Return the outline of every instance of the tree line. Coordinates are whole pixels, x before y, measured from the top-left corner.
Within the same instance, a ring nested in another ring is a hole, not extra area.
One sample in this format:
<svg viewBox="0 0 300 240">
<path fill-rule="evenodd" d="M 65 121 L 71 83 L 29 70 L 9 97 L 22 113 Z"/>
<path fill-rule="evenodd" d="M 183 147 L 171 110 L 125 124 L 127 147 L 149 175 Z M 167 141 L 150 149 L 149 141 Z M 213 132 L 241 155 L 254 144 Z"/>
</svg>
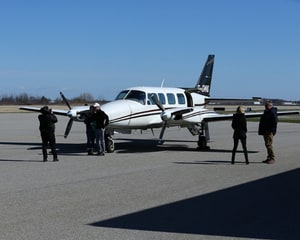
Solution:
<svg viewBox="0 0 300 240">
<path fill-rule="evenodd" d="M 59 97 L 53 100 L 44 96 L 33 96 L 29 94 L 25 93 L 21 93 L 17 95 L 10 94 L 10 95 L 5 94 L 0 97 L 0 105 L 40 105 L 59 104 L 65 104 L 62 98 Z M 107 102 L 106 100 L 102 99 L 94 99 L 94 98 L 91 94 L 87 93 L 83 93 L 78 96 L 67 100 L 70 102 L 68 103 L 85 104 L 96 102 L 102 103 Z"/>
</svg>

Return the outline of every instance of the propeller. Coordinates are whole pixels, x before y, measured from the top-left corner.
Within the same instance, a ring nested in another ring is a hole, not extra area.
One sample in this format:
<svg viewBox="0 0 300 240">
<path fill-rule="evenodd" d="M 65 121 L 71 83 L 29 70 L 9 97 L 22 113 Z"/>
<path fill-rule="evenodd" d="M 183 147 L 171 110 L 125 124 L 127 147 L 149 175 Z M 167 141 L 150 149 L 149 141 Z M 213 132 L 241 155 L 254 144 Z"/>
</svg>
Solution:
<svg viewBox="0 0 300 240">
<path fill-rule="evenodd" d="M 165 109 L 164 107 L 159 100 L 156 94 L 152 94 L 150 97 L 162 112 L 162 114 L 164 113 Z M 163 121 L 163 125 L 160 133 L 159 140 L 159 144 L 162 144 L 163 142 L 162 138 L 163 138 L 164 133 L 167 126 L 167 121 L 165 118 Z"/>
<path fill-rule="evenodd" d="M 159 100 L 156 94 L 153 94 L 150 96 L 153 101 L 162 112 L 161 117 L 163 121 L 163 125 L 160 133 L 159 140 L 159 144 L 162 144 L 163 142 L 162 138 L 163 138 L 164 133 L 167 126 L 167 121 L 170 119 L 174 120 L 178 120 L 182 119 L 182 115 L 193 111 L 193 108 L 182 109 L 174 112 L 169 116 L 168 117 L 166 113 L 165 115 L 165 109 L 161 102 Z"/>
<path fill-rule="evenodd" d="M 66 104 L 70 110 L 72 109 L 68 101 L 62 92 L 60 92 L 60 94 L 63 100 Z"/>
<path fill-rule="evenodd" d="M 153 94 L 150 96 L 154 102 L 163 113 L 165 110 L 165 109 L 159 100 L 156 94 Z"/>
<path fill-rule="evenodd" d="M 68 138 L 67 137 L 69 134 L 73 124 L 73 120 L 71 115 L 70 117 L 71 117 L 68 123 L 64 134 L 64 138 Z M 69 103 L 69 102 L 62 92 L 60 92 L 60 94 L 63 100 L 66 104 L 70 110 L 72 109 Z"/>
<path fill-rule="evenodd" d="M 73 119 L 71 118 L 68 123 L 64 134 L 64 138 L 68 138 L 67 137 L 72 127 L 73 121 Z"/>
</svg>

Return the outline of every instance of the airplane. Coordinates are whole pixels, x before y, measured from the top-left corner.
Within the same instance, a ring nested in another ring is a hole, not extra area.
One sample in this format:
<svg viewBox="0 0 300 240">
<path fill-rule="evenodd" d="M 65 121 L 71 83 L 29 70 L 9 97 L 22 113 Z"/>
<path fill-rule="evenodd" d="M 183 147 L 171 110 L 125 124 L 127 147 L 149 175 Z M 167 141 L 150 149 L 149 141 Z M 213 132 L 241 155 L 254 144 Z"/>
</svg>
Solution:
<svg viewBox="0 0 300 240">
<path fill-rule="evenodd" d="M 143 130 L 157 128 L 161 128 L 158 143 L 163 144 L 163 136 L 167 127 L 177 126 L 188 129 L 192 135 L 198 135 L 198 149 L 208 149 L 207 142 L 210 138 L 208 122 L 231 120 L 234 114 L 221 114 L 204 107 L 209 101 L 214 62 L 215 55 L 208 55 L 207 59 L 204 65 L 201 73 L 195 86 L 191 88 L 151 87 L 132 87 L 122 90 L 113 101 L 104 104 L 100 107 L 109 117 L 109 124 L 106 129 L 106 152 L 115 152 L 114 141 L 112 137 L 114 132 L 129 133 L 135 129 L 139 129 Z M 90 106 L 81 106 L 71 107 L 64 95 L 60 92 L 62 98 L 70 110 L 62 110 L 52 109 L 53 114 L 66 116 L 70 118 L 66 128 L 64 136 L 67 137 L 71 129 L 73 121 L 83 121 Z M 246 118 L 252 118 L 261 116 L 263 112 L 250 112 L 245 114 Z M 18 108 L 23 110 L 40 112 L 40 108 L 25 106 Z M 283 115 L 300 114 L 300 111 L 286 111 L 282 112 L 278 112 L 278 116 Z"/>
</svg>

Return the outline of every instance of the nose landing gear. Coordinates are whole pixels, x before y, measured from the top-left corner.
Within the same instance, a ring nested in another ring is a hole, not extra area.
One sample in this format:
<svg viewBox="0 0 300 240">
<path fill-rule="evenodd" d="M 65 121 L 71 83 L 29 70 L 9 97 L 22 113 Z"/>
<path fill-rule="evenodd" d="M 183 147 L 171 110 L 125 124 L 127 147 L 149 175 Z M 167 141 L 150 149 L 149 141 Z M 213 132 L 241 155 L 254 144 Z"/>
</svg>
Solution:
<svg viewBox="0 0 300 240">
<path fill-rule="evenodd" d="M 116 150 L 115 149 L 114 141 L 111 135 L 109 134 L 105 134 L 105 140 L 106 152 L 108 153 L 112 153 Z"/>
</svg>

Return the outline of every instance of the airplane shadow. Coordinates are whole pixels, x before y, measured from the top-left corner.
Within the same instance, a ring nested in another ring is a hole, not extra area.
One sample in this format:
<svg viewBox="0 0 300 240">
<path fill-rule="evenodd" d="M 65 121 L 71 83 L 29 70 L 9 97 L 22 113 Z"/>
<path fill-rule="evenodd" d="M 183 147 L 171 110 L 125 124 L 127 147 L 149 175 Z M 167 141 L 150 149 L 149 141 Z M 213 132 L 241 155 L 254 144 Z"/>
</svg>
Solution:
<svg viewBox="0 0 300 240">
<path fill-rule="evenodd" d="M 162 146 L 158 144 L 157 140 L 149 139 L 131 139 L 119 138 L 115 140 L 115 153 L 121 154 L 124 153 L 140 153 L 151 152 L 168 151 L 191 152 L 218 152 L 231 153 L 231 150 L 225 149 L 208 149 L 199 151 L 196 147 L 196 143 L 194 149 L 184 143 L 193 142 L 195 141 L 185 141 L 166 140 Z M 73 156 L 80 155 L 87 152 L 86 143 L 56 143 L 57 153 L 60 155 L 75 155 Z M 0 145 L 11 145 L 28 146 L 25 150 L 41 150 L 41 142 L 0 142 Z M 257 153 L 257 151 L 248 151 L 248 153 Z M 241 150 L 236 152 L 242 152 Z"/>
<path fill-rule="evenodd" d="M 300 169 L 296 169 L 287 172 L 214 192 L 167 204 L 109 219 L 88 224 L 95 227 L 102 227 L 148 231 L 195 234 L 230 237 L 235 237 L 257 239 L 300 239 L 300 206 L 299 202 L 300 196 L 300 190 L 298 183 L 300 176 Z"/>
<path fill-rule="evenodd" d="M 189 148 L 189 147 L 186 143 L 194 142 L 195 141 L 183 140 L 164 140 L 164 142 L 162 145 L 158 144 L 158 140 L 156 139 L 138 139 L 120 138 L 116 138 L 115 141 L 116 152 L 121 153 L 134 153 L 147 152 L 168 151 L 196 151 L 196 147 L 194 148 Z"/>
<path fill-rule="evenodd" d="M 169 144 L 165 143 L 162 145 L 158 145 L 157 140 L 143 140 L 137 139 L 139 140 L 133 140 L 131 139 L 126 142 L 115 142 L 115 152 L 118 153 L 142 153 L 149 152 L 170 151 L 196 151 L 196 148 L 193 149 L 184 144 Z"/>
<path fill-rule="evenodd" d="M 184 140 L 165 140 L 163 144 L 159 146 L 157 139 L 135 139 L 121 138 L 117 138 L 115 142 L 116 153 L 138 153 L 151 152 L 168 151 L 191 152 L 212 152 L 227 153 L 231 153 L 233 149 L 215 149 L 209 148 L 211 149 L 198 150 L 196 141 Z M 191 147 L 184 143 L 195 143 L 195 147 Z M 258 151 L 249 151 L 248 149 L 248 153 L 258 153 Z M 243 153 L 243 151 L 238 150 L 237 153 Z"/>
</svg>

